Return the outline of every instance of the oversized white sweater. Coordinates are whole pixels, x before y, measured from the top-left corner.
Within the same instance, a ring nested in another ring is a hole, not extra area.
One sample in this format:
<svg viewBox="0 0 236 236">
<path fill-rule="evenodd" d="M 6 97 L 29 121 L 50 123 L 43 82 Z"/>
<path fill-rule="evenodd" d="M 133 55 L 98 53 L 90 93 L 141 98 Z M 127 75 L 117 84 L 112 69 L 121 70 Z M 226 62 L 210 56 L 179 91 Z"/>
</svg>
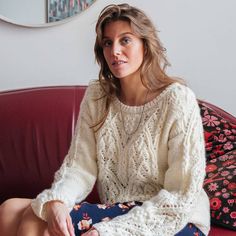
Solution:
<svg viewBox="0 0 236 236">
<path fill-rule="evenodd" d="M 45 220 L 44 205 L 48 200 L 61 200 L 71 209 L 75 202 L 83 201 L 91 191 L 96 180 L 100 198 L 103 203 L 109 203 L 133 201 L 142 201 L 144 205 L 135 207 L 126 214 L 115 218 L 108 222 L 102 222 L 94 225 L 102 236 L 173 236 L 188 223 L 193 223 L 201 229 L 207 235 L 210 227 L 209 204 L 208 198 L 202 187 L 205 174 L 205 155 L 203 129 L 198 105 L 193 92 L 188 88 L 177 83 L 170 85 L 156 98 L 146 104 L 143 111 L 143 106 L 128 106 L 122 103 L 116 97 L 112 102 L 105 122 L 98 132 L 94 132 L 91 126 L 101 119 L 104 113 L 104 99 L 97 99 L 104 93 L 98 82 L 92 82 L 87 89 L 85 96 L 81 104 L 81 108 L 74 137 L 68 154 L 61 167 L 57 172 L 51 188 L 43 191 L 32 202 L 32 207 L 37 216 Z M 138 125 L 137 131 L 129 137 L 126 133 L 132 133 Z M 141 122 L 139 117 L 143 114 Z M 123 114 L 124 125 L 122 121 Z"/>
</svg>

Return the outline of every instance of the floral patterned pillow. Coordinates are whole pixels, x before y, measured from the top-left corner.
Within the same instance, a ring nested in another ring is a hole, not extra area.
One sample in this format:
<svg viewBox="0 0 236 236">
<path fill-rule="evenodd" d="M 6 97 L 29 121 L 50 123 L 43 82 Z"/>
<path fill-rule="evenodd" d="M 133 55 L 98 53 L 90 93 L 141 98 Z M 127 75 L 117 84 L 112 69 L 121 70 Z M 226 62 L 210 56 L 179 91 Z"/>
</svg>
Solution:
<svg viewBox="0 0 236 236">
<path fill-rule="evenodd" d="M 210 200 L 211 216 L 212 223 L 220 225 L 231 229 L 236 230 L 236 118 L 234 123 L 221 113 L 220 113 L 208 103 L 201 102 L 199 101 L 204 130 L 206 149 L 206 160 L 207 164 L 206 169 L 206 177 L 204 183 L 204 188 L 208 195 Z"/>
</svg>

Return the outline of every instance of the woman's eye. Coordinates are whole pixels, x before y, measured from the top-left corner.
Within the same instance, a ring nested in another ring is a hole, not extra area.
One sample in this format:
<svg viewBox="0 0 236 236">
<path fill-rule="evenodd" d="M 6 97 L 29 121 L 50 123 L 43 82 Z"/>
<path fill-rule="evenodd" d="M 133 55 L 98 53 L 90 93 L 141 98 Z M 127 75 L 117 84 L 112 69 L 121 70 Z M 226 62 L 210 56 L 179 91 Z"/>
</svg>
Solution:
<svg viewBox="0 0 236 236">
<path fill-rule="evenodd" d="M 110 47 L 112 44 L 113 43 L 109 40 L 105 40 L 103 43 L 103 47 Z"/>
<path fill-rule="evenodd" d="M 125 44 L 126 44 L 130 43 L 131 39 L 127 37 L 126 37 L 122 39 L 122 43 Z"/>
</svg>

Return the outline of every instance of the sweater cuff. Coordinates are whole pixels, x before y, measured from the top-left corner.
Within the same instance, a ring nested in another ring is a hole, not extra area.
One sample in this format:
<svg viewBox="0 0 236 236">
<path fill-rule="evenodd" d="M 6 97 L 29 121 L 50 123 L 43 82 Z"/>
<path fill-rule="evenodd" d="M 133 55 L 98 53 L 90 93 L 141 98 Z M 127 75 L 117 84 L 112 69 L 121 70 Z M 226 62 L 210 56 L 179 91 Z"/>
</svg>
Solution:
<svg viewBox="0 0 236 236">
<path fill-rule="evenodd" d="M 93 227 L 99 232 L 99 236 L 125 236 L 143 236 L 141 235 L 149 236 L 153 236 L 153 235 L 149 229 L 143 225 L 142 226 L 134 223 L 133 221 L 131 224 L 126 224 L 125 219 L 124 221 L 114 222 L 113 223 L 113 220 L 106 222 L 102 222 L 94 224 Z"/>
<path fill-rule="evenodd" d="M 70 211 L 73 207 L 73 204 L 63 196 L 54 196 L 51 194 L 45 194 L 47 195 L 43 197 L 39 196 L 42 194 L 40 194 L 37 198 L 33 199 L 31 203 L 31 206 L 33 210 L 34 214 L 43 220 L 47 222 L 47 218 L 45 206 L 46 203 L 52 201 L 59 201 L 65 204 L 68 208 Z"/>
<path fill-rule="evenodd" d="M 109 235 L 116 236 L 120 236 L 119 231 L 118 233 L 118 228 L 113 227 L 109 226 L 111 225 L 106 223 L 108 222 L 99 222 L 101 223 L 97 223 L 92 226 L 99 232 L 99 236 L 111 236 Z M 127 236 L 128 236 L 128 234 L 124 234 Z"/>
</svg>

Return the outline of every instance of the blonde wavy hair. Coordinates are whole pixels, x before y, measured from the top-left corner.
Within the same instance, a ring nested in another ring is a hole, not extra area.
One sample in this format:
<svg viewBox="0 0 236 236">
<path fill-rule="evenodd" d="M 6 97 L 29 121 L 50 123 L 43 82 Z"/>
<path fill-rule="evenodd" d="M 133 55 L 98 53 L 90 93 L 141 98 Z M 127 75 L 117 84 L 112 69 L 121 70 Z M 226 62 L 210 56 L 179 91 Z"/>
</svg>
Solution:
<svg viewBox="0 0 236 236">
<path fill-rule="evenodd" d="M 132 31 L 136 36 L 143 40 L 145 49 L 145 53 L 142 64 L 140 68 L 140 75 L 143 85 L 151 91 L 156 91 L 165 87 L 174 82 L 180 81 L 179 79 L 170 77 L 165 72 L 167 66 L 170 66 L 165 54 L 166 51 L 157 35 L 157 31 L 153 24 L 143 11 L 127 4 L 118 4 L 120 5 L 111 4 L 104 8 L 101 12 L 98 19 L 95 30 L 96 30 L 96 39 L 94 47 L 95 57 L 97 62 L 100 67 L 99 76 L 99 82 L 105 93 L 106 103 L 105 114 L 102 120 L 93 126 L 99 125 L 101 127 L 106 118 L 110 104 L 115 95 L 119 95 L 121 90 L 119 79 L 113 75 L 108 66 L 103 53 L 103 46 L 102 42 L 104 30 L 105 27 L 108 23 L 120 20 L 125 21 L 129 23 Z"/>
</svg>

